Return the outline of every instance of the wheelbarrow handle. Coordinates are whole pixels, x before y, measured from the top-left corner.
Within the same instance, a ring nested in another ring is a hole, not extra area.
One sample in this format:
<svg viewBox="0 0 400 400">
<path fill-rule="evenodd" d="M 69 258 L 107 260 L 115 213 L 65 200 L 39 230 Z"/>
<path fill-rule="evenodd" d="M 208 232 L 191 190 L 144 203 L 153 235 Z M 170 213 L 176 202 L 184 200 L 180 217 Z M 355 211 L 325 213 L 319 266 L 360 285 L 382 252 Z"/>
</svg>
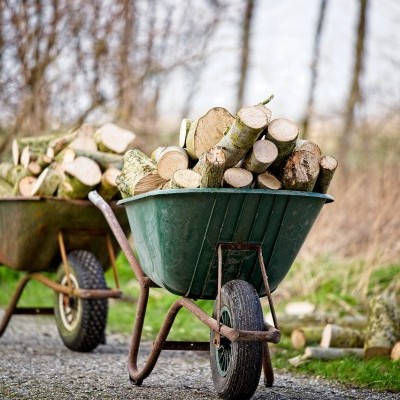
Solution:
<svg viewBox="0 0 400 400">
<path fill-rule="evenodd" d="M 88 196 L 89 200 L 101 211 L 105 218 L 107 222 L 117 241 L 125 255 L 137 279 L 142 284 L 144 280 L 144 275 L 142 269 L 131 248 L 127 238 L 124 233 L 115 215 L 110 206 L 101 196 L 96 190 L 89 192 Z"/>
</svg>

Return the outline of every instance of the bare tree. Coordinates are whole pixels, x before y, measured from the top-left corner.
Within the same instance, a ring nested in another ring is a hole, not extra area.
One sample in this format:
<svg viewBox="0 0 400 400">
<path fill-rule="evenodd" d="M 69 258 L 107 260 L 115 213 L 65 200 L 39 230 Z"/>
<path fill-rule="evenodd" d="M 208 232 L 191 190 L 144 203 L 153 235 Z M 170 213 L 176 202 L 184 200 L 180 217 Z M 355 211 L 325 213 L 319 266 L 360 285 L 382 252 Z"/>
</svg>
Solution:
<svg viewBox="0 0 400 400">
<path fill-rule="evenodd" d="M 309 137 L 309 130 L 310 120 L 313 114 L 314 110 L 314 103 L 315 95 L 317 84 L 318 76 L 318 72 L 320 53 L 320 46 L 322 34 L 328 2 L 328 0 L 321 0 L 320 4 L 318 20 L 317 21 L 317 26 L 314 39 L 313 54 L 311 66 L 311 77 L 308 98 L 306 110 L 305 115 L 303 122 L 303 138 L 306 139 Z"/>
<path fill-rule="evenodd" d="M 351 83 L 345 111 L 343 128 L 341 136 L 340 149 L 340 157 L 342 164 L 342 170 L 346 173 L 349 167 L 349 153 L 351 146 L 352 138 L 354 131 L 354 115 L 356 106 L 361 103 L 362 99 L 361 86 L 361 77 L 364 67 L 365 43 L 367 24 L 367 18 L 368 0 L 359 0 L 359 9 L 355 55 L 355 60 L 352 75 Z"/>
<path fill-rule="evenodd" d="M 240 109 L 243 104 L 246 86 L 248 74 L 249 64 L 250 42 L 250 36 L 253 19 L 254 11 L 256 4 L 256 0 L 245 0 L 245 11 L 243 16 L 241 32 L 240 51 L 240 68 L 238 84 L 238 88 L 236 102 L 236 109 Z"/>
</svg>

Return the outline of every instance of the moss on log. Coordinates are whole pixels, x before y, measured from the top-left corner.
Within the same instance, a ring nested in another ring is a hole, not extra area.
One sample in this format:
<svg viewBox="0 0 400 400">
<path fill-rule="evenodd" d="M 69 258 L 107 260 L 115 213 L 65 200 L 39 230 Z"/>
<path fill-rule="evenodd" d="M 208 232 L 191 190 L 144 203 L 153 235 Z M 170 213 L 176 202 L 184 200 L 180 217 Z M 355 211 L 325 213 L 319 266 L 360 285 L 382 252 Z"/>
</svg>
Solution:
<svg viewBox="0 0 400 400">
<path fill-rule="evenodd" d="M 351 348 L 362 348 L 364 344 L 365 334 L 364 332 L 359 330 L 346 327 L 342 327 L 338 325 L 334 324 L 327 324 L 324 328 L 321 339 L 320 346 L 323 347 Z"/>
<path fill-rule="evenodd" d="M 41 173 L 32 187 L 31 195 L 42 196 L 51 196 L 55 195 L 58 189 L 63 177 L 62 173 L 58 170 L 51 167 L 46 167 Z"/>
<path fill-rule="evenodd" d="M 215 146 L 206 153 L 202 155 L 198 162 L 193 169 L 193 170 L 201 175 L 201 179 L 200 188 L 214 188 L 221 187 L 225 168 L 225 155 L 221 147 Z"/>
<path fill-rule="evenodd" d="M 77 156 L 82 156 L 87 157 L 91 159 L 96 162 L 100 166 L 102 170 L 106 170 L 108 168 L 113 167 L 118 169 L 122 169 L 123 164 L 124 156 L 117 154 L 98 151 L 93 151 L 85 149 L 79 149 L 74 149 Z"/>
</svg>

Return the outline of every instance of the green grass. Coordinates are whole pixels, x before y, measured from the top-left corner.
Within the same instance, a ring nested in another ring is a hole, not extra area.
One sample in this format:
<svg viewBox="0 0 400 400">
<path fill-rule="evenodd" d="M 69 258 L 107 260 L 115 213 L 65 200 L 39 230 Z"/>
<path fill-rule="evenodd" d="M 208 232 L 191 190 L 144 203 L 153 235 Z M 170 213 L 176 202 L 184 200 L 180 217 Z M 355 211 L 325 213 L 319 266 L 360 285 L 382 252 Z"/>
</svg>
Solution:
<svg viewBox="0 0 400 400">
<path fill-rule="evenodd" d="M 303 353 L 292 348 L 288 337 L 283 337 L 280 344 L 272 346 L 272 357 L 274 368 L 304 374 L 319 376 L 353 386 L 382 390 L 400 391 L 400 362 L 393 362 L 385 357 L 371 360 L 358 360 L 350 357 L 334 361 L 323 361 L 313 360 L 296 368 L 289 364 L 288 359 Z M 308 300 L 328 309 L 338 308 L 337 298 L 360 312 L 364 307 L 356 296 L 357 270 L 361 266 L 336 265 L 330 261 L 320 262 L 315 265 L 307 265 L 296 263 L 281 286 L 289 293 L 288 301 L 299 300 Z M 117 261 L 119 276 L 124 296 L 122 300 L 111 300 L 107 328 L 108 332 L 117 332 L 131 334 L 139 291 L 139 287 L 125 258 L 120 256 Z M 151 289 L 144 327 L 143 340 L 150 340 L 154 339 L 170 306 L 178 297 L 169 293 L 162 289 Z M 207 341 L 209 337 L 209 330 L 186 310 L 180 310 L 168 339 L 173 340 L 192 340 Z M 21 306 L 51 306 L 53 302 L 53 292 L 36 282 L 30 282 L 21 300 Z M 373 270 L 369 283 L 371 292 L 381 289 L 399 277 L 400 265 L 391 265 Z M 21 274 L 6 268 L 0 267 L 0 306 L 4 307 L 9 300 Z M 213 305 L 211 301 L 200 300 L 197 304 L 211 315 Z M 299 285 L 299 276 L 309 277 L 310 287 L 306 288 Z M 114 286 L 111 269 L 105 275 L 109 286 Z M 278 309 L 284 305 L 285 299 L 279 299 Z M 342 289 L 346 283 L 346 290 Z M 279 289 L 275 295 L 279 296 Z M 55 276 L 49 273 L 50 278 Z M 337 273 L 341 270 L 345 273 Z"/>
</svg>

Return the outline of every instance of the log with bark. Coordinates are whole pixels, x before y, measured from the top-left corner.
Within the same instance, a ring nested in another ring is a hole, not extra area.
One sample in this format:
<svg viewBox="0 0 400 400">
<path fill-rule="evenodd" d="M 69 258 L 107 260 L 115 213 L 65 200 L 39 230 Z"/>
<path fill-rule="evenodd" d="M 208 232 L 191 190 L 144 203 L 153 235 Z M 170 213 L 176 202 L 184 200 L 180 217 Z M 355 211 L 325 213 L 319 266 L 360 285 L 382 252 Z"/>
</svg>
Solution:
<svg viewBox="0 0 400 400">
<path fill-rule="evenodd" d="M 74 149 L 76 156 L 82 156 L 90 158 L 97 163 L 98 163 L 102 170 L 106 170 L 108 168 L 113 167 L 119 169 L 121 169 L 123 165 L 124 156 L 118 154 L 110 153 L 99 151 L 93 151 L 85 149 Z"/>
<path fill-rule="evenodd" d="M 189 165 L 189 157 L 187 153 L 183 148 L 175 146 L 171 146 L 167 147 L 162 147 L 155 150 L 152 157 L 157 164 L 157 169 L 158 173 L 162 178 L 166 180 L 170 180 L 176 171 L 179 170 L 188 169 Z"/>
<path fill-rule="evenodd" d="M 193 169 L 193 170 L 201 175 L 200 188 L 214 188 L 221 187 L 224 174 L 226 157 L 221 147 L 215 146 L 206 153 L 201 156 L 198 162 Z"/>
<path fill-rule="evenodd" d="M 40 196 L 52 196 L 56 193 L 61 182 L 63 178 L 62 172 L 53 167 L 46 167 L 42 172 L 36 180 L 32 187 L 31 194 L 29 195 L 35 196 L 33 195 Z"/>
<path fill-rule="evenodd" d="M 59 185 L 57 195 L 62 198 L 69 198 L 73 199 L 86 198 L 89 192 L 97 186 L 101 182 L 102 174 L 99 166 L 90 158 L 79 156 L 70 163 L 68 163 L 63 166 L 65 174 L 64 178 Z"/>
<path fill-rule="evenodd" d="M 243 160 L 241 167 L 255 174 L 260 174 L 266 171 L 269 166 L 275 161 L 278 155 L 278 150 L 275 144 L 268 140 L 257 140 L 254 144 Z"/>
<path fill-rule="evenodd" d="M 129 150 L 124 156 L 123 168 L 120 175 L 116 179 L 117 186 L 121 193 L 123 198 L 129 197 L 147 192 L 153 190 L 161 188 L 165 184 L 166 180 L 160 177 L 157 172 L 157 166 L 156 162 L 148 157 L 141 151 L 136 149 L 137 150 Z"/>
<path fill-rule="evenodd" d="M 396 311 L 396 303 L 394 293 L 383 293 L 370 299 L 368 305 L 368 324 L 366 332 L 364 347 L 365 351 L 365 358 L 371 358 L 379 356 L 389 356 L 392 348 L 399 339 L 400 337 L 398 317 Z"/>
<path fill-rule="evenodd" d="M 116 125 L 111 123 L 107 123 L 99 128 L 94 134 L 94 138 L 97 144 L 100 151 L 111 152 L 119 154 L 122 154 L 126 152 L 136 139 L 136 134 L 128 130 L 122 128 Z"/>
<path fill-rule="evenodd" d="M 299 150 L 293 152 L 288 159 L 283 170 L 282 179 L 282 188 L 288 190 L 311 191 L 313 190 L 319 174 L 319 159 L 311 152 L 303 150 Z"/>
<path fill-rule="evenodd" d="M 313 191 L 320 193 L 327 193 L 327 191 L 338 165 L 337 160 L 333 157 L 328 155 L 322 157 L 320 161 L 320 170 Z"/>
<path fill-rule="evenodd" d="M 268 124 L 268 120 L 264 112 L 256 106 L 248 106 L 239 110 L 231 127 L 218 143 L 217 145 L 223 148 L 226 158 L 225 168 L 229 168 L 234 166 L 243 159 L 243 158 L 257 140 L 260 134 Z"/>
<path fill-rule="evenodd" d="M 109 167 L 102 175 L 100 185 L 98 189 L 98 193 L 102 196 L 104 200 L 109 201 L 115 197 L 118 192 L 118 187 L 116 181 L 117 177 L 122 173 L 119 169 L 113 167 Z"/>
<path fill-rule="evenodd" d="M 225 108 L 220 107 L 216 107 L 209 110 L 206 114 L 190 123 L 190 127 L 185 140 L 188 153 L 193 160 L 197 160 L 205 153 L 217 144 L 223 137 L 226 132 L 231 126 L 235 119 Z M 182 138 L 179 142 L 183 142 Z"/>
<path fill-rule="evenodd" d="M 299 349 L 304 348 L 307 346 L 319 344 L 321 340 L 322 334 L 324 328 L 321 326 L 303 326 L 305 327 L 300 327 L 293 330 L 291 334 L 291 343 L 294 349 Z"/>
<path fill-rule="evenodd" d="M 364 332 L 359 330 L 346 327 L 342 327 L 338 325 L 334 324 L 327 324 L 323 329 L 321 341 L 320 346 L 324 348 L 332 347 L 339 348 L 362 348 L 364 344 L 365 334 Z"/>
</svg>

